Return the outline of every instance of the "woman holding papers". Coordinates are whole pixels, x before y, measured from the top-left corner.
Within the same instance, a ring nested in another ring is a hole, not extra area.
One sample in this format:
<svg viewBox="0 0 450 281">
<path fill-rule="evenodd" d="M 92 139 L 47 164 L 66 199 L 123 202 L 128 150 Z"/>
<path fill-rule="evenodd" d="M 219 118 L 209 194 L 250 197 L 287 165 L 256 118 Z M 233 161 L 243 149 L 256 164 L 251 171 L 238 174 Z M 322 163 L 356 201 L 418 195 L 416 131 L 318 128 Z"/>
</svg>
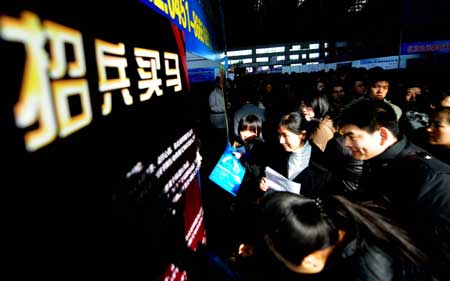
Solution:
<svg viewBox="0 0 450 281">
<path fill-rule="evenodd" d="M 278 126 L 278 132 L 279 142 L 281 146 L 278 153 L 273 154 L 277 157 L 270 159 L 269 167 L 285 177 L 289 181 L 286 185 L 290 191 L 314 198 L 321 194 L 325 193 L 325 186 L 330 181 L 330 177 L 328 169 L 326 165 L 327 161 L 324 153 L 319 147 L 309 140 L 310 133 L 316 127 L 315 120 L 308 121 L 298 112 L 293 112 L 282 117 Z M 263 177 L 260 181 L 259 189 L 266 191 L 271 188 L 275 188 L 269 178 Z"/>
</svg>

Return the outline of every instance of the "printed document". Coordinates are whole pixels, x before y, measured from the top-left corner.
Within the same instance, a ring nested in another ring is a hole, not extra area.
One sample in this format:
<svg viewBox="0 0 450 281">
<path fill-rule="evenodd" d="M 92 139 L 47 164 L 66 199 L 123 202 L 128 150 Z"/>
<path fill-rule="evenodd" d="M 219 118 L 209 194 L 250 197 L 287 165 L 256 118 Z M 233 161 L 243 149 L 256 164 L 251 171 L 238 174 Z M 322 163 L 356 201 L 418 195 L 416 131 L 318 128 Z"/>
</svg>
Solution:
<svg viewBox="0 0 450 281">
<path fill-rule="evenodd" d="M 265 170 L 266 180 L 268 187 L 274 190 L 279 191 L 286 191 L 298 194 L 300 194 L 300 192 L 301 184 L 299 183 L 294 182 L 286 178 L 271 168 L 266 166 Z"/>
</svg>

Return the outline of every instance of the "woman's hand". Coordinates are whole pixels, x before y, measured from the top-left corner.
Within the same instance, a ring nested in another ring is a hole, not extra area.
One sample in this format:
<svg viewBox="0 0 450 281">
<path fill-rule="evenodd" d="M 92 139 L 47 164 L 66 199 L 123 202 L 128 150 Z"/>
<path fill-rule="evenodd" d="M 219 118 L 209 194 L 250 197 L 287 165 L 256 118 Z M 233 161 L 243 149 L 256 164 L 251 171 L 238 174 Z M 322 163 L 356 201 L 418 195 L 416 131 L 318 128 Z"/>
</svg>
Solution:
<svg viewBox="0 0 450 281">
<path fill-rule="evenodd" d="M 266 192 L 264 191 L 267 191 L 268 188 L 266 178 L 264 177 L 262 177 L 259 182 L 259 187 L 262 191 Z"/>
<path fill-rule="evenodd" d="M 242 153 L 238 151 L 234 152 L 232 152 L 235 157 L 239 160 L 242 156 Z"/>
</svg>

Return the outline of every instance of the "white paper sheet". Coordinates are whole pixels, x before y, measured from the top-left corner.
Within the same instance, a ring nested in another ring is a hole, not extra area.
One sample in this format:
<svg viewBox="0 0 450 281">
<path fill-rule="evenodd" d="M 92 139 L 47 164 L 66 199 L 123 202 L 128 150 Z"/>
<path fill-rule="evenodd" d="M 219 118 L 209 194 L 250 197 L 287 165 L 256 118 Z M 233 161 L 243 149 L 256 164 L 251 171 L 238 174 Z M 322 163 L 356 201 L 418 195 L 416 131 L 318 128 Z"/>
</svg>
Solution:
<svg viewBox="0 0 450 281">
<path fill-rule="evenodd" d="M 265 170 L 266 180 L 268 188 L 278 191 L 286 191 L 298 194 L 300 194 L 301 184 L 299 183 L 294 182 L 286 178 L 271 168 L 266 166 Z"/>
</svg>

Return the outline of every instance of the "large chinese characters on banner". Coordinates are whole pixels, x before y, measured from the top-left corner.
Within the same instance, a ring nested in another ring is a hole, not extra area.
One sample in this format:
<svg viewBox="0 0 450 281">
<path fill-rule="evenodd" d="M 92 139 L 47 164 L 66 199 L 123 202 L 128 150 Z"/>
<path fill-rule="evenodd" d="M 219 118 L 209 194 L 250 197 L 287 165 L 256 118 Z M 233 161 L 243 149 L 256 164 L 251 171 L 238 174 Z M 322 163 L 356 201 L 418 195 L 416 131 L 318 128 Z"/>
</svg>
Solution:
<svg viewBox="0 0 450 281">
<path fill-rule="evenodd" d="M 111 258 L 112 271 L 118 279 L 129 280 L 186 279 L 189 273 L 187 259 L 200 245 L 206 243 L 198 175 L 199 167 L 196 127 L 197 113 L 191 111 L 183 34 L 166 19 L 138 1 L 101 1 L 94 4 L 87 1 L 4 1 L 0 4 L 1 76 L 0 113 L 1 156 L 2 168 L 1 175 L 2 197 L 7 199 L 6 208 L 14 215 L 9 234 L 16 239 L 23 238 L 16 251 L 40 256 L 33 260 L 55 265 L 61 257 L 74 256 L 92 240 L 107 246 L 105 250 Z M 111 194 L 112 224 L 106 209 Z M 41 268 L 43 274 L 47 275 L 54 271 Z M 47 258 L 40 255 L 44 250 Z"/>
</svg>

